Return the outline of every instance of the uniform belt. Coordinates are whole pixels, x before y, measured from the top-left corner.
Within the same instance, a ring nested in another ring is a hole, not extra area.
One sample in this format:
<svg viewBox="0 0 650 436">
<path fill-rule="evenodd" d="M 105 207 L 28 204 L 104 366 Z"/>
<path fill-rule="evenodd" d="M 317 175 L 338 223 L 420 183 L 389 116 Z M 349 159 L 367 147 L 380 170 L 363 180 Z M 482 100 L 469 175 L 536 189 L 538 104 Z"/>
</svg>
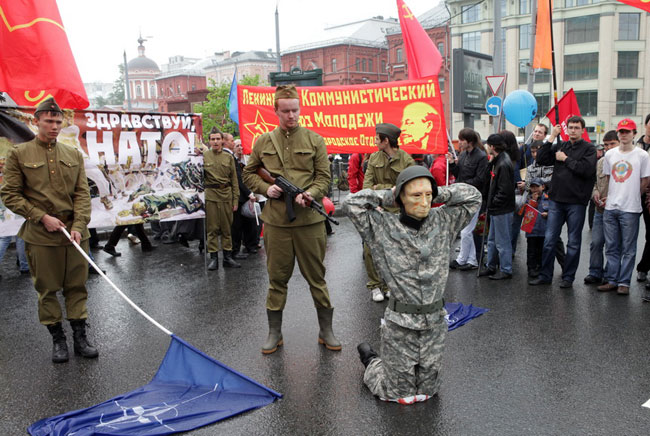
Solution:
<svg viewBox="0 0 650 436">
<path fill-rule="evenodd" d="M 226 183 L 222 184 L 208 184 L 204 185 L 204 188 L 220 189 L 229 187 L 232 185 L 229 183 Z"/>
<path fill-rule="evenodd" d="M 444 299 L 441 299 L 430 304 L 421 305 L 417 304 L 402 303 L 398 301 L 393 298 L 389 298 L 388 308 L 394 311 L 399 313 L 412 314 L 427 314 L 434 313 L 444 307 Z"/>
</svg>

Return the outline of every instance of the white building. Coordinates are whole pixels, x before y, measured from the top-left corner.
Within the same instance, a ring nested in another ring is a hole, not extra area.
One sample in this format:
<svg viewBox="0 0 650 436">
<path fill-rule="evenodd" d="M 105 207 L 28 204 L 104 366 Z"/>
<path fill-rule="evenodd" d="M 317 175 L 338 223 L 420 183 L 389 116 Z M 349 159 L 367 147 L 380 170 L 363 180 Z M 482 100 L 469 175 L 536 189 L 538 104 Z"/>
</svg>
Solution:
<svg viewBox="0 0 650 436">
<path fill-rule="evenodd" d="M 640 127 L 650 110 L 650 87 L 644 87 L 644 80 L 650 73 L 650 48 L 646 42 L 650 29 L 650 14 L 614 0 L 554 0 L 553 29 L 555 44 L 555 58 L 557 73 L 558 98 L 565 92 L 573 88 L 592 139 L 598 139 L 594 132 L 597 122 L 603 123 L 605 131 L 615 128 L 617 122 L 624 118 L 633 118 Z M 517 89 L 526 89 L 528 64 L 530 57 L 530 0 L 495 0 L 501 2 L 503 52 L 505 69 L 508 76 L 506 94 Z M 493 55 L 493 16 L 494 0 L 487 0 L 478 4 L 473 0 L 446 0 L 451 12 L 452 48 L 461 48 Z M 533 93 L 538 101 L 538 112 L 542 117 L 548 111 L 553 89 L 550 71 L 542 70 L 536 73 Z M 475 120 L 474 128 L 484 137 L 493 131 L 486 114 Z M 453 113 L 453 136 L 464 126 L 462 114 Z M 507 123 L 507 128 L 516 131 L 516 126 Z"/>
</svg>

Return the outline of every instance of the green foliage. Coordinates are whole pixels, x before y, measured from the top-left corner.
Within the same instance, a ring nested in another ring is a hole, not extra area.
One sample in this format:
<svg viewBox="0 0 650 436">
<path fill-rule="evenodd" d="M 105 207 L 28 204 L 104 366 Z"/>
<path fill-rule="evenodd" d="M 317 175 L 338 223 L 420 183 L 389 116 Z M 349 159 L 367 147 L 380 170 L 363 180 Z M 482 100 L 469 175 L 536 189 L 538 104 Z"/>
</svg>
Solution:
<svg viewBox="0 0 650 436">
<path fill-rule="evenodd" d="M 105 104 L 116 105 L 122 105 L 125 100 L 125 80 L 124 67 L 123 63 L 118 65 L 119 72 L 119 76 L 113 84 L 113 88 L 107 99 Z M 98 102 L 98 107 L 104 106 L 102 104 L 100 106 Z"/>
<path fill-rule="evenodd" d="M 220 131 L 236 135 L 237 131 L 237 124 L 231 120 L 229 116 L 228 103 L 231 83 L 216 84 L 214 80 L 210 79 L 210 84 L 208 87 L 209 92 L 204 103 L 194 107 L 194 112 L 202 114 L 204 139 L 207 141 L 208 135 L 212 128 L 216 126 Z M 249 77 L 245 77 L 237 83 L 240 85 L 253 86 L 263 86 L 267 83 L 263 83 L 259 75 Z"/>
</svg>

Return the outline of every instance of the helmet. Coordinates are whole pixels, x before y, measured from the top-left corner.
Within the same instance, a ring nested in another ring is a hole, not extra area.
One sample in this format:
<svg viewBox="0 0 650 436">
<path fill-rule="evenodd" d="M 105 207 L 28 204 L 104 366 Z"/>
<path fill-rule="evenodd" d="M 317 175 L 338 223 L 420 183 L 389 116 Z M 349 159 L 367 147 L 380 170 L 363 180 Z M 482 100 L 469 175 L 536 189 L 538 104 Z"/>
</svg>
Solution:
<svg viewBox="0 0 650 436">
<path fill-rule="evenodd" d="M 431 181 L 432 189 L 432 198 L 437 197 L 437 185 L 433 176 L 426 168 L 418 165 L 414 165 L 407 168 L 399 174 L 396 181 L 395 198 L 397 203 L 401 205 L 400 194 L 404 186 L 410 181 L 417 178 L 426 177 Z"/>
</svg>

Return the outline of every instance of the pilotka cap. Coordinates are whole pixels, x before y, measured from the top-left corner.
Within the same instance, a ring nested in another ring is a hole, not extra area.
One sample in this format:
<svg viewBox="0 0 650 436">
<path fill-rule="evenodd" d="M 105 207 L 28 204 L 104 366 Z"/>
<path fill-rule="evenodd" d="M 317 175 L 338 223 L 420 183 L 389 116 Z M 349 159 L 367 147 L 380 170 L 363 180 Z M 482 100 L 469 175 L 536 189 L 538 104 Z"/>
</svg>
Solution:
<svg viewBox="0 0 650 436">
<path fill-rule="evenodd" d="M 280 85 L 276 88 L 275 95 L 275 101 L 282 99 L 298 99 L 299 97 L 297 90 L 296 91 L 295 85 L 291 84 L 292 85 Z"/>
<path fill-rule="evenodd" d="M 36 110 L 35 113 L 44 112 L 55 112 L 62 113 L 61 109 L 58 105 L 53 97 L 49 97 L 38 105 Z"/>
<path fill-rule="evenodd" d="M 391 139 L 397 141 L 402 131 L 396 125 L 389 123 L 381 123 L 376 125 L 376 133 L 385 135 Z"/>
</svg>

